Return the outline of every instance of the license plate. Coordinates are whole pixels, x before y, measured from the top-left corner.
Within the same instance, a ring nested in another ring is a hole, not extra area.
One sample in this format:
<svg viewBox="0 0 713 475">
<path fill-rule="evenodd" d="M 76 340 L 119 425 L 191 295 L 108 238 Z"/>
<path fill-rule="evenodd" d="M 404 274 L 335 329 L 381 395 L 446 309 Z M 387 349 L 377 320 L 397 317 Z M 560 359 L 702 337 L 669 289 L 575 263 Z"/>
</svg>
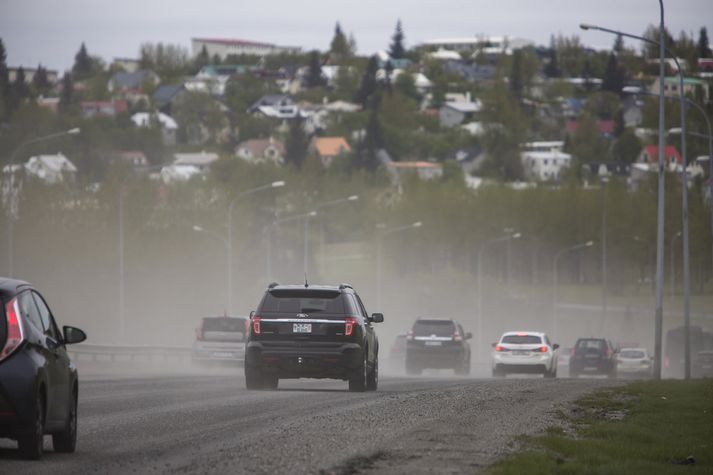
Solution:
<svg viewBox="0 0 713 475">
<path fill-rule="evenodd" d="M 427 346 L 442 346 L 442 342 L 438 341 L 426 341 L 425 344 Z"/>
<path fill-rule="evenodd" d="M 529 356 L 530 352 L 526 351 L 513 351 L 512 354 L 518 356 Z"/>
<path fill-rule="evenodd" d="M 293 333 L 311 333 L 312 329 L 312 324 L 310 323 L 294 323 L 293 326 Z"/>
</svg>

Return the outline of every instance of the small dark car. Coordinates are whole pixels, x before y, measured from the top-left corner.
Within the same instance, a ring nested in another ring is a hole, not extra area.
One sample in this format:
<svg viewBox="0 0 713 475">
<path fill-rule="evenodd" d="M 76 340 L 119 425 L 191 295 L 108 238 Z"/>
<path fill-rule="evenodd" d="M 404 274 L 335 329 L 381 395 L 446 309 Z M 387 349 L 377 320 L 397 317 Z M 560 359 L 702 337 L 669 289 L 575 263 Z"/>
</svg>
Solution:
<svg viewBox="0 0 713 475">
<path fill-rule="evenodd" d="M 251 314 L 251 329 L 246 346 L 245 363 L 245 380 L 247 389 L 277 389 L 279 379 L 296 378 L 326 378 L 347 380 L 350 391 L 376 390 L 378 383 L 378 362 L 379 344 L 371 323 L 383 323 L 383 314 L 375 313 L 369 316 L 359 296 L 350 285 L 286 285 L 270 284 L 256 311 Z"/>
<path fill-rule="evenodd" d="M 417 319 L 413 325 L 412 330 L 407 334 L 405 365 L 406 374 L 420 374 L 423 369 L 453 369 L 457 375 L 470 375 L 471 348 L 467 341 L 473 334 L 464 332 L 462 326 L 454 320 L 446 319 Z"/>
<path fill-rule="evenodd" d="M 571 377 L 577 377 L 581 374 L 602 374 L 606 375 L 610 378 L 615 378 L 617 374 L 617 368 L 616 351 L 610 340 L 602 338 L 579 338 L 573 348 L 569 363 L 569 373 Z"/>
<path fill-rule="evenodd" d="M 86 339 L 84 332 L 74 327 L 64 326 L 61 333 L 53 316 L 43 297 L 29 283 L 0 277 L 0 436 L 17 440 L 19 449 L 23 457 L 30 459 L 38 459 L 42 456 L 44 434 L 51 434 L 55 452 L 74 452 L 76 447 L 77 426 L 78 378 L 77 369 L 68 356 L 65 345 L 80 342 Z"/>
</svg>

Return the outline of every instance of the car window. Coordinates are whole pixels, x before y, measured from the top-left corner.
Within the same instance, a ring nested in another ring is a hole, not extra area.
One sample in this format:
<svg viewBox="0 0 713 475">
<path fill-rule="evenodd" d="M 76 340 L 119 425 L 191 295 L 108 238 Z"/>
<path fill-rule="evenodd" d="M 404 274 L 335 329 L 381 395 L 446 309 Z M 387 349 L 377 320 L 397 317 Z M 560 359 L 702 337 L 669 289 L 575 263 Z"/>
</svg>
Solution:
<svg viewBox="0 0 713 475">
<path fill-rule="evenodd" d="M 502 343 L 517 344 L 541 344 L 542 340 L 540 336 L 536 335 L 505 335 L 502 339 Z"/>
<path fill-rule="evenodd" d="M 454 322 L 447 320 L 419 320 L 414 323 L 413 332 L 415 336 L 428 336 L 435 335 L 441 337 L 448 337 L 453 336 L 455 329 Z"/>
<path fill-rule="evenodd" d="M 25 321 L 30 322 L 38 330 L 43 334 L 45 330 L 38 309 L 30 292 L 31 291 L 25 291 L 18 295 L 18 303 L 21 315 Z"/>
<path fill-rule="evenodd" d="M 341 294 L 337 293 L 331 293 L 311 294 L 306 292 L 298 293 L 276 293 L 267 292 L 261 306 L 261 312 L 288 313 L 305 313 L 309 314 L 314 313 L 345 313 L 344 303 Z"/>
<path fill-rule="evenodd" d="M 35 302 L 39 311 L 40 318 L 45 332 L 45 334 L 58 341 L 60 340 L 59 333 L 50 311 L 43 299 L 40 295 L 35 292 L 32 292 Z"/>
<path fill-rule="evenodd" d="M 603 349 L 605 346 L 605 340 L 579 340 L 576 345 L 576 348 L 581 349 Z"/>
</svg>

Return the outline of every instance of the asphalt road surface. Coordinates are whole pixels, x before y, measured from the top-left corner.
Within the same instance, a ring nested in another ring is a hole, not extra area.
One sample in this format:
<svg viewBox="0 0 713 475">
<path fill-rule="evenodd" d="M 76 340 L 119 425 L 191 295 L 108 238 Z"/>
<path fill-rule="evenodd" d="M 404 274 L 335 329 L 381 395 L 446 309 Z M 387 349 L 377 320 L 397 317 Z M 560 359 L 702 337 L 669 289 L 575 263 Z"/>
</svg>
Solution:
<svg viewBox="0 0 713 475">
<path fill-rule="evenodd" d="M 49 436 L 45 438 L 45 454 L 40 462 L 20 460 L 13 441 L 0 438 L 0 473 L 24 474 L 103 473 L 335 473 L 474 473 L 517 448 L 516 436 L 535 433 L 560 423 L 557 412 L 568 408 L 572 400 L 589 391 L 612 383 L 606 380 L 562 379 L 458 379 L 434 375 L 421 378 L 382 377 L 378 392 L 348 393 L 345 381 L 282 380 L 277 391 L 246 391 L 241 371 L 225 369 L 206 375 L 166 375 L 88 379 L 80 381 L 79 438 L 76 454 L 54 454 Z"/>
</svg>

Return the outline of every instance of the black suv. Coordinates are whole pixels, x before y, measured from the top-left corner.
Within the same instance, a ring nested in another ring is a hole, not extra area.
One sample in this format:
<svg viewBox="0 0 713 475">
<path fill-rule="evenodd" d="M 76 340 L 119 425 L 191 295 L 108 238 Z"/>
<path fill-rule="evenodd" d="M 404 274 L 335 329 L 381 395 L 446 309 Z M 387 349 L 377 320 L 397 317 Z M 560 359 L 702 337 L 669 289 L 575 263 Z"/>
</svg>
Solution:
<svg viewBox="0 0 713 475">
<path fill-rule="evenodd" d="M 579 338 L 572 350 L 569 362 L 569 376 L 576 377 L 582 374 L 604 374 L 611 378 L 616 377 L 616 370 L 617 366 L 616 357 L 616 351 L 610 340 L 602 338 Z"/>
<path fill-rule="evenodd" d="M 472 337 L 471 332 L 465 333 L 461 325 L 454 320 L 446 319 L 417 319 L 413 325 L 412 329 L 407 335 L 406 347 L 405 368 L 407 374 L 420 374 L 423 369 L 435 369 L 452 368 L 457 375 L 470 375 L 470 367 L 471 353 L 470 346 L 466 341 Z"/>
<path fill-rule="evenodd" d="M 371 323 L 383 322 L 383 314 L 375 313 L 369 316 L 359 296 L 350 285 L 342 284 L 337 286 L 317 285 L 280 285 L 273 282 L 267 289 L 256 311 L 251 313 L 251 329 L 246 347 L 245 362 L 245 379 L 247 389 L 276 389 L 280 378 L 327 378 L 347 380 L 351 391 L 377 390 L 378 382 L 378 341 Z"/>
<path fill-rule="evenodd" d="M 43 451 L 43 435 L 51 433 L 54 449 L 58 452 L 74 452 L 76 447 L 77 423 L 78 377 L 76 367 L 68 356 L 65 345 L 82 341 L 87 337 L 81 330 L 65 325 L 60 333 L 51 311 L 42 296 L 29 283 L 0 277 L 0 437 L 16 439 L 21 453 L 25 458 L 39 459 Z"/>
</svg>

